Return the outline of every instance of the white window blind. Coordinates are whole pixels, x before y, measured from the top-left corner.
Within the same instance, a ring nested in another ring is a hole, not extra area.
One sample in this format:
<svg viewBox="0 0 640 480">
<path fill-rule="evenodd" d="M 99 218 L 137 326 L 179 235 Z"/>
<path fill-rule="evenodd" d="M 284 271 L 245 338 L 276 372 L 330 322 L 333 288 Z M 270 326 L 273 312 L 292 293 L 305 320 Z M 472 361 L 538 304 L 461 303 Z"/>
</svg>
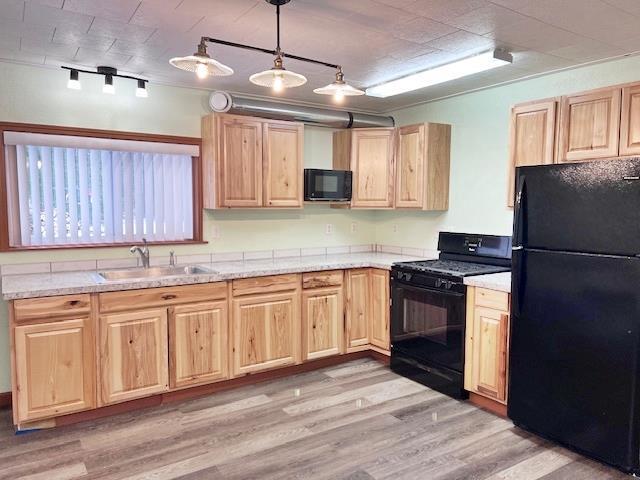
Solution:
<svg viewBox="0 0 640 480">
<path fill-rule="evenodd" d="M 19 215 L 13 215 L 19 225 L 12 225 L 11 246 L 44 246 L 60 244 L 103 244 L 138 241 L 144 237 L 150 241 L 177 241 L 193 239 L 193 157 L 187 154 L 113 150 L 42 145 L 43 141 L 39 138 L 38 145 L 22 144 L 6 145 L 6 162 L 16 162 L 6 167 L 8 172 L 15 172 L 14 178 L 8 178 L 8 182 L 14 182 L 15 200 Z"/>
</svg>

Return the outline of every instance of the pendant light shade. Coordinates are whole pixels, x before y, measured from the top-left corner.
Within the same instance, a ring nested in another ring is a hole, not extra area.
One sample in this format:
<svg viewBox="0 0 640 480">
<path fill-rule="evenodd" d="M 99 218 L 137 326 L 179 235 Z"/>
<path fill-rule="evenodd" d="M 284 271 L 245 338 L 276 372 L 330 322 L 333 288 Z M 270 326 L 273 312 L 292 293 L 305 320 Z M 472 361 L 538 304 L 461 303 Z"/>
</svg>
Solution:
<svg viewBox="0 0 640 480">
<path fill-rule="evenodd" d="M 303 75 L 284 69 L 281 54 L 278 52 L 272 69 L 257 73 L 250 76 L 250 82 L 256 85 L 272 88 L 275 92 L 279 92 L 286 88 L 298 87 L 306 83 L 307 79 Z"/>
<path fill-rule="evenodd" d="M 210 76 L 226 76 L 234 74 L 233 69 L 210 57 L 207 52 L 205 43 L 201 42 L 198 46 L 198 51 L 192 55 L 181 57 L 175 57 L 169 60 L 170 64 L 178 68 L 186 71 L 195 72 L 199 79 L 204 79 Z"/>
<path fill-rule="evenodd" d="M 324 95 L 333 95 L 336 101 L 341 101 L 346 96 L 354 96 L 365 95 L 364 91 L 356 88 L 348 84 L 344 81 L 344 76 L 341 68 L 338 68 L 336 75 L 336 80 L 330 84 L 320 88 L 314 89 L 314 93 Z"/>
</svg>

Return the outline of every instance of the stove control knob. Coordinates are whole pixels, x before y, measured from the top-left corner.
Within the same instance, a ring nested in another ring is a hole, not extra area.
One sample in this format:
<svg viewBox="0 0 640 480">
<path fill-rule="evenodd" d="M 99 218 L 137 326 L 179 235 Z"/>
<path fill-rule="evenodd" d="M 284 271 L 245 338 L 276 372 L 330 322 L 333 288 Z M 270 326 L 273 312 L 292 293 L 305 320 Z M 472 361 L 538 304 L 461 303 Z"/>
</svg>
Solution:
<svg viewBox="0 0 640 480">
<path fill-rule="evenodd" d="M 436 287 L 438 288 L 442 287 L 443 283 L 443 280 L 439 279 L 436 279 L 435 284 Z"/>
</svg>

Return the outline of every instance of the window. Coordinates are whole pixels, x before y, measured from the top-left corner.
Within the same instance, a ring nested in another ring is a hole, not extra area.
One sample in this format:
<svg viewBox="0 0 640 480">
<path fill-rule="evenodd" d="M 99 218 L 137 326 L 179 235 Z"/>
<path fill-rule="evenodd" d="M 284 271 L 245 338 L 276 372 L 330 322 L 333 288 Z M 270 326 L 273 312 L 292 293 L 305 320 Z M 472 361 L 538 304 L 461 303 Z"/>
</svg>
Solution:
<svg viewBox="0 0 640 480">
<path fill-rule="evenodd" d="M 88 245 L 104 245 L 136 242 L 144 238 L 151 242 L 178 242 L 199 240 L 197 189 L 194 180 L 198 168 L 199 146 L 195 145 L 13 131 L 5 130 L 3 134 L 4 142 L 4 164 L 7 187 L 7 232 L 9 248 L 45 247 Z"/>
</svg>

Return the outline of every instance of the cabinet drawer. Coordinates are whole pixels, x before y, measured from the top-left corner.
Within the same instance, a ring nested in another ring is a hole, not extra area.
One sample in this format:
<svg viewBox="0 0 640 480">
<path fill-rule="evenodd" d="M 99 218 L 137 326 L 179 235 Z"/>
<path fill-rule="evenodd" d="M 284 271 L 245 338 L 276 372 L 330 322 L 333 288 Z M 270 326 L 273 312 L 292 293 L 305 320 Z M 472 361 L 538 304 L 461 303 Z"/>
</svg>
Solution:
<svg viewBox="0 0 640 480">
<path fill-rule="evenodd" d="M 64 318 L 86 316 L 90 311 L 90 294 L 81 294 L 77 295 L 69 295 L 49 297 L 15 300 L 13 304 L 16 323 L 33 320 L 44 320 L 48 321 L 55 318 Z"/>
<path fill-rule="evenodd" d="M 477 306 L 489 308 L 502 311 L 509 311 L 509 294 L 505 292 L 476 287 L 475 298 L 475 305 Z"/>
<path fill-rule="evenodd" d="M 335 286 L 340 286 L 343 282 L 343 270 L 331 270 L 333 271 L 318 272 L 304 273 L 302 276 L 302 285 L 304 289 L 313 288 Z"/>
<path fill-rule="evenodd" d="M 296 274 L 287 274 L 285 275 L 278 275 L 248 278 L 244 279 L 233 280 L 232 286 L 233 296 L 252 294 L 258 294 L 281 291 L 285 291 L 299 288 L 300 282 L 300 275 Z"/>
<path fill-rule="evenodd" d="M 226 282 L 213 283 L 144 289 L 103 293 L 99 295 L 100 312 L 110 312 L 142 309 L 152 307 L 159 307 L 185 303 L 191 303 L 208 301 L 227 298 L 227 286 Z"/>
</svg>

